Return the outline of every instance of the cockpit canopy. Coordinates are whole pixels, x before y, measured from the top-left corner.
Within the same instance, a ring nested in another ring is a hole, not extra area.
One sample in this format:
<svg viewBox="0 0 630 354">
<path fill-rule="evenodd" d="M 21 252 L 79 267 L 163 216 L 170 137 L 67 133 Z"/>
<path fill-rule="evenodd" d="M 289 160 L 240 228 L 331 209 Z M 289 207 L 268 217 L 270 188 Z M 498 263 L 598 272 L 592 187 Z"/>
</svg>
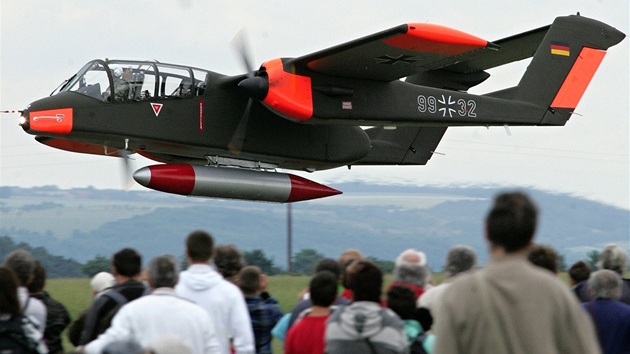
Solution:
<svg viewBox="0 0 630 354">
<path fill-rule="evenodd" d="M 196 68 L 169 64 L 165 64 L 154 61 L 95 60 L 86 64 L 80 71 L 51 94 L 53 95 L 59 92 L 74 91 L 107 102 L 135 101 L 158 97 L 166 98 L 173 97 L 187 97 L 204 95 L 208 77 L 208 71 Z"/>
</svg>

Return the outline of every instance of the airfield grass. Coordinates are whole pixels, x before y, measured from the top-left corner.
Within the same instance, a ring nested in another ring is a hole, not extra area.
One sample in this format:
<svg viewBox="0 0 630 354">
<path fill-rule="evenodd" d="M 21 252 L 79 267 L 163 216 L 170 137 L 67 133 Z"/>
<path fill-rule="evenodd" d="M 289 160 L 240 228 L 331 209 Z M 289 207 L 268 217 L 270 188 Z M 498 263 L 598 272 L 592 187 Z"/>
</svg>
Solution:
<svg viewBox="0 0 630 354">
<path fill-rule="evenodd" d="M 46 289 L 52 297 L 64 304 L 68 310 L 73 320 L 77 318 L 82 311 L 89 306 L 92 300 L 91 293 L 91 289 L 89 285 L 90 278 L 69 278 L 65 279 L 51 279 L 47 282 Z M 270 276 L 268 290 L 272 296 L 276 298 L 284 313 L 290 312 L 298 301 L 297 297 L 300 292 L 309 285 L 310 276 L 284 275 Z M 282 353 L 283 349 L 282 342 L 274 338 L 273 343 L 273 353 Z M 71 352 L 74 347 L 68 341 L 64 331 L 63 337 L 65 352 Z M 432 273 L 432 279 L 434 284 L 439 284 L 443 279 L 443 273 Z M 386 275 L 384 282 L 384 290 L 392 281 L 392 275 Z M 568 277 L 566 273 L 560 273 L 560 278 L 568 284 Z"/>
</svg>

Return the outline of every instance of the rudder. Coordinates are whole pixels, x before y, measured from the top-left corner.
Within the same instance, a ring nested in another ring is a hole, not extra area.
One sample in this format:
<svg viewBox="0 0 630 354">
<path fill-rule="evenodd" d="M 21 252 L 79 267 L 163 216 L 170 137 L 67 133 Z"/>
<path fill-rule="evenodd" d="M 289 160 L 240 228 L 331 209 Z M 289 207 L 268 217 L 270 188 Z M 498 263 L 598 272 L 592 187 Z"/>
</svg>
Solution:
<svg viewBox="0 0 630 354">
<path fill-rule="evenodd" d="M 577 15 L 556 18 L 537 50 L 527 70 L 515 90 L 509 90 L 515 95 L 513 99 L 529 102 L 548 109 L 540 124 L 545 125 L 564 125 L 577 105 L 600 64 L 608 48 L 617 44 L 625 38 L 625 34 L 610 26 L 598 21 Z"/>
</svg>

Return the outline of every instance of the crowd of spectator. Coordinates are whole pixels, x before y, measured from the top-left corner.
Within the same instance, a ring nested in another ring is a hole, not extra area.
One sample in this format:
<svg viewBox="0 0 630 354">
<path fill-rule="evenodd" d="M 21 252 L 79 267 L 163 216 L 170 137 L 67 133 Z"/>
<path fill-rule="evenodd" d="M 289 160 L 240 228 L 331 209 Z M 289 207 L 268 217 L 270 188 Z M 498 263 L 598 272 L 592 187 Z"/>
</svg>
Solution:
<svg viewBox="0 0 630 354">
<path fill-rule="evenodd" d="M 62 333 L 66 332 L 77 353 L 137 354 L 195 354 L 200 353 L 271 354 L 273 337 L 281 341 L 286 354 L 353 353 L 630 353 L 630 279 L 622 278 L 628 267 L 628 254 L 621 246 L 607 245 L 600 254 L 596 270 L 583 261 L 575 262 L 568 271 L 569 285 L 559 278 L 558 253 L 552 247 L 535 243 L 539 209 L 527 194 L 519 192 L 497 194 L 485 220 L 484 236 L 490 258 L 482 268 L 477 265 L 477 253 L 468 245 L 454 245 L 448 251 L 444 264 L 444 278 L 438 285 L 433 281 L 425 253 L 411 248 L 402 251 L 395 260 L 392 283 L 385 284 L 383 271 L 357 249 L 348 249 L 337 258 L 320 259 L 306 289 L 299 293 L 297 305 L 285 314 L 268 289 L 269 278 L 256 266 L 246 265 L 242 251 L 234 245 L 215 245 L 215 238 L 204 230 L 193 231 L 185 239 L 184 246 L 187 268 L 180 271 L 180 261 L 168 253 L 151 259 L 143 270 L 141 253 L 126 247 L 111 256 L 111 272 L 100 272 L 90 280 L 93 302 L 73 321 L 64 305 L 46 292 L 46 269 L 25 250 L 17 250 L 6 256 L 0 270 L 0 353 L 64 353 Z"/>
</svg>

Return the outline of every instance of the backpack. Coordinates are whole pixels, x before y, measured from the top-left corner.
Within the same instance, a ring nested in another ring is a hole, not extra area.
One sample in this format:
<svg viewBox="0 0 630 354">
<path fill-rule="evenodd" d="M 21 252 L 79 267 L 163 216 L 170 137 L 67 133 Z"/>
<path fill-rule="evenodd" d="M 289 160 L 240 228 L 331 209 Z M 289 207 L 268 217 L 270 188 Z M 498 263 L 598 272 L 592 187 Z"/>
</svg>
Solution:
<svg viewBox="0 0 630 354">
<path fill-rule="evenodd" d="M 124 306 L 129 300 L 119 292 L 114 290 L 110 290 L 102 294 L 102 296 L 105 296 L 115 301 L 116 305 L 103 316 L 98 322 L 96 326 L 96 337 L 104 332 L 111 326 L 111 322 L 113 318 L 122 306 Z"/>
<path fill-rule="evenodd" d="M 22 326 L 29 321 L 24 315 L 16 315 L 5 321 L 0 321 L 0 354 L 21 354 L 38 353 L 37 348 L 38 344 L 30 338 L 26 336 Z"/>
</svg>

